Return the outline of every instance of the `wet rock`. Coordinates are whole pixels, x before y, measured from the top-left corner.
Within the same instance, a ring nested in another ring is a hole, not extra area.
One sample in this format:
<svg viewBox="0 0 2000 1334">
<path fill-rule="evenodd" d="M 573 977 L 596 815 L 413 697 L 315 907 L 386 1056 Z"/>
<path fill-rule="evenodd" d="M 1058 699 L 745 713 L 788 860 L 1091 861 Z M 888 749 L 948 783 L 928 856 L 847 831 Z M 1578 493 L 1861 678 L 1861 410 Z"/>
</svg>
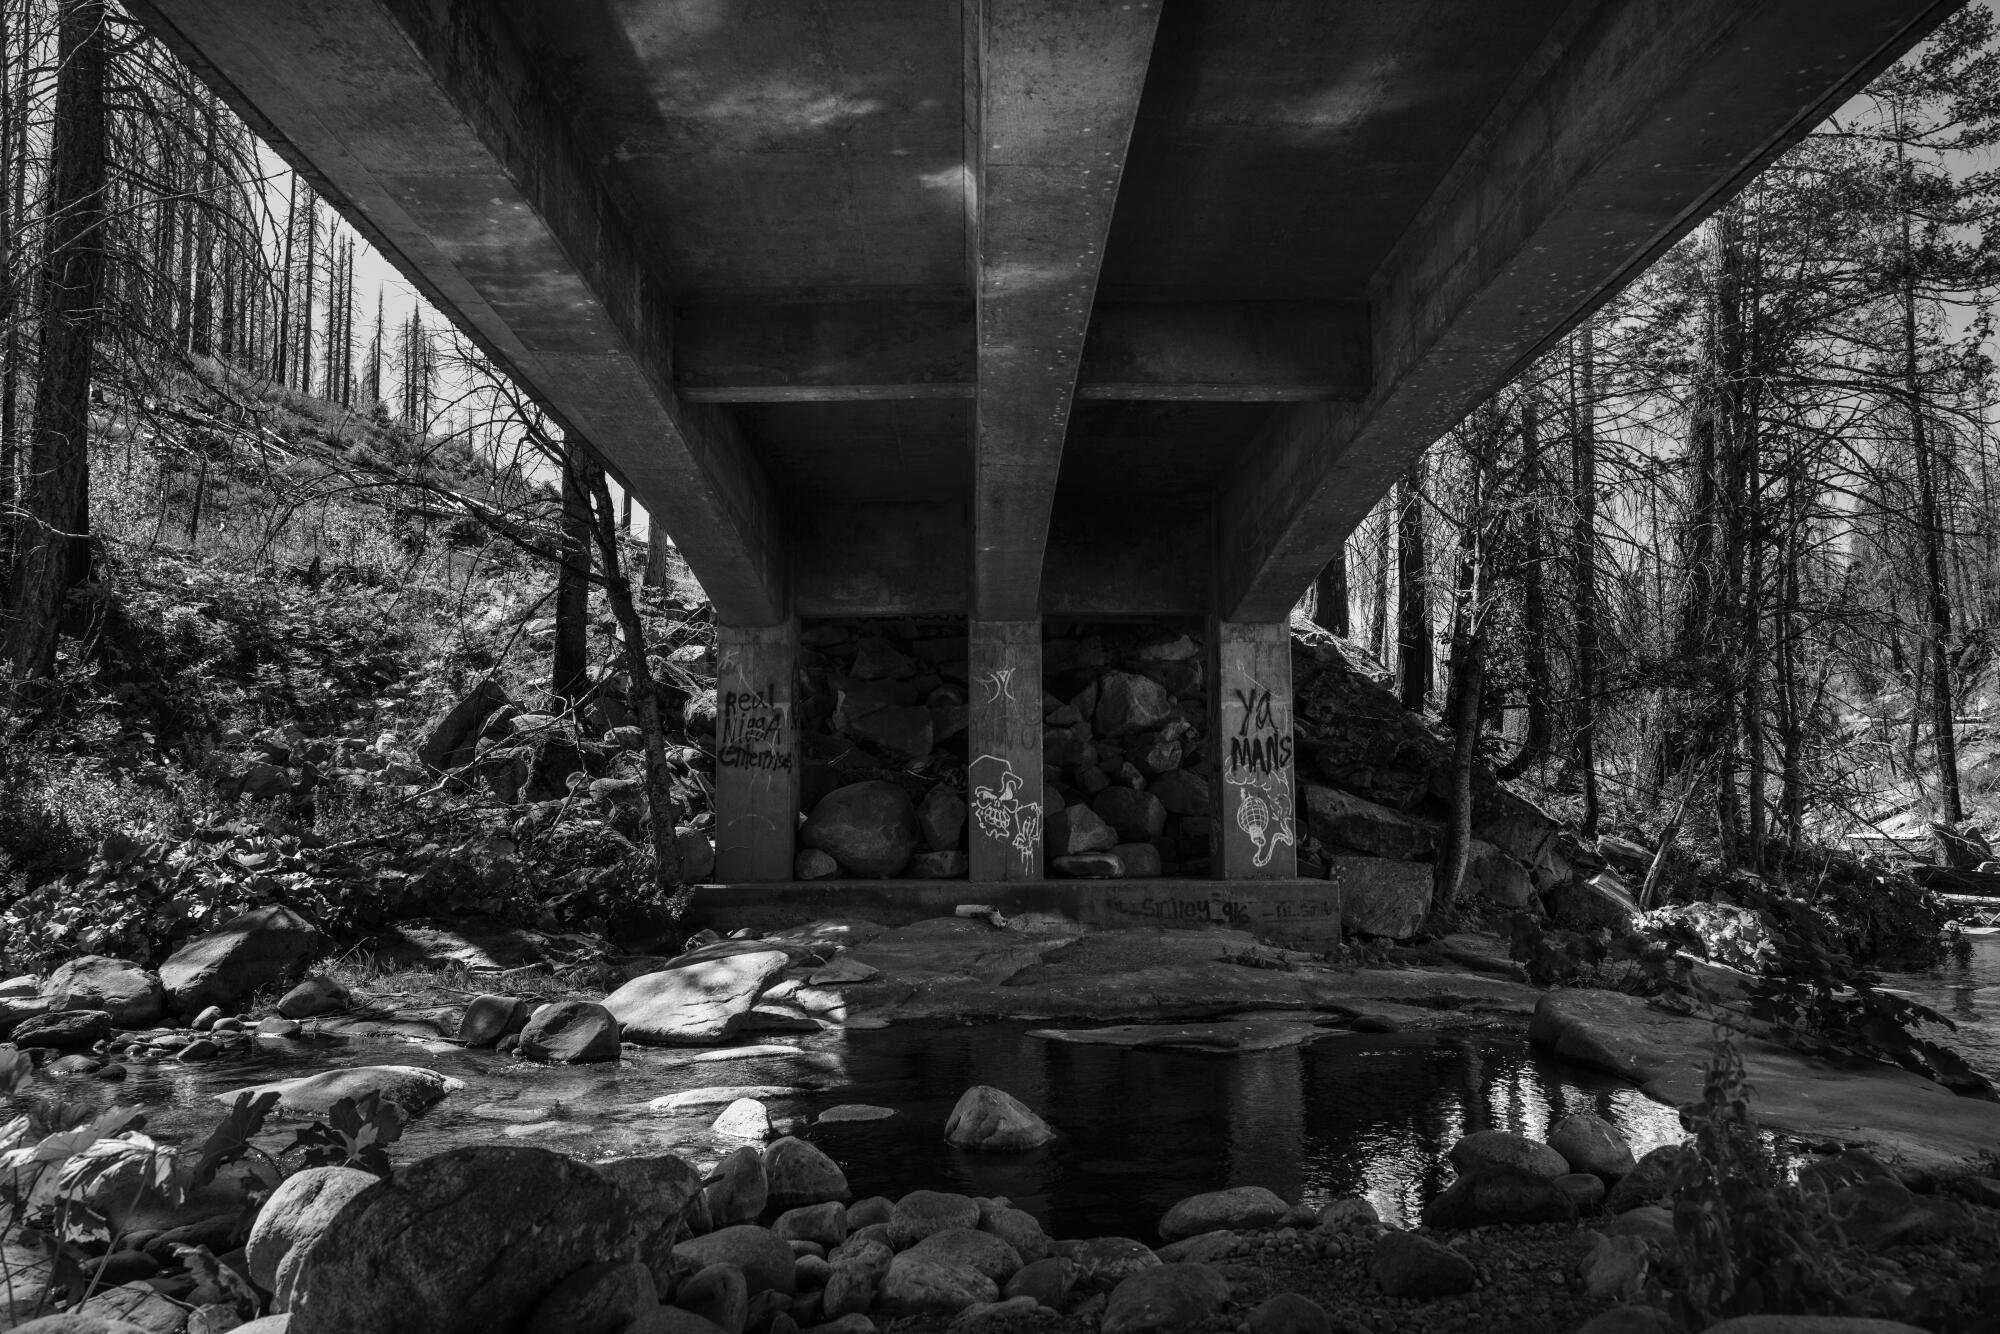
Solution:
<svg viewBox="0 0 2000 1334">
<path fill-rule="evenodd" d="M 88 1048 L 109 1038 L 114 1027 L 109 1012 L 92 1009 L 52 1010 L 29 1016 L 14 1028 L 10 1041 L 22 1049 L 37 1048 L 68 1051 Z"/>
<path fill-rule="evenodd" d="M 1607 1220 L 1594 1223 L 1593 1228 L 1604 1235 L 1636 1237 L 1659 1246 L 1664 1246 L 1675 1241 L 1675 1231 L 1672 1211 L 1663 1205 L 1641 1205 L 1614 1216 Z"/>
<path fill-rule="evenodd" d="M 784 1209 L 850 1199 L 851 1195 L 844 1173 L 826 1154 L 810 1143 L 788 1136 L 773 1142 L 764 1150 L 763 1161 L 771 1205 Z"/>
<path fill-rule="evenodd" d="M 305 979 L 286 992 L 276 1006 L 278 1014 L 284 1018 L 301 1019 L 345 1009 L 351 1003 L 347 989 L 335 979 L 322 975 L 316 975 Z"/>
<path fill-rule="evenodd" d="M 1161 1219 L 1159 1227 L 1161 1237 L 1169 1242 L 1215 1230 L 1275 1227 L 1290 1209 L 1288 1204 L 1268 1189 L 1256 1186 L 1243 1186 L 1184 1198 L 1171 1207 Z"/>
<path fill-rule="evenodd" d="M 1105 737 L 1118 737 L 1157 726 L 1172 717 L 1172 699 L 1162 685 L 1146 677 L 1115 671 L 1106 674 L 1100 681 L 1092 718 L 1095 734 Z"/>
<path fill-rule="evenodd" d="M 1335 1334 L 1327 1313 L 1315 1302 L 1295 1292 L 1283 1292 L 1274 1296 L 1253 1309 L 1247 1319 L 1250 1334 Z"/>
<path fill-rule="evenodd" d="M 629 1261 L 607 1261 L 587 1266 L 561 1280 L 535 1307 L 523 1327 L 523 1334 L 594 1334 L 631 1328 L 636 1321 L 658 1309 L 659 1299 L 654 1280 L 644 1265 Z"/>
<path fill-rule="evenodd" d="M 1553 1183 L 1553 1179 L 1514 1166 L 1481 1168 L 1463 1175 L 1425 1207 L 1422 1220 L 1427 1227 L 1453 1229 L 1512 1223 L 1573 1223 L 1576 1207 L 1568 1195 Z"/>
<path fill-rule="evenodd" d="M 76 1307 L 71 1314 L 73 1318 L 103 1321 L 102 1326 L 82 1325 L 84 1329 L 138 1330 L 148 1334 L 171 1334 L 184 1328 L 188 1315 L 187 1309 L 146 1283 L 134 1282 L 101 1291 Z"/>
<path fill-rule="evenodd" d="M 925 1238 L 905 1253 L 919 1255 L 939 1263 L 973 1268 L 998 1284 L 1003 1283 L 1022 1267 L 1022 1258 L 1013 1247 L 994 1234 L 962 1227 L 942 1229 Z"/>
<path fill-rule="evenodd" d="M 730 1102 L 711 1124 L 710 1129 L 716 1134 L 732 1138 L 756 1141 L 760 1143 L 769 1138 L 772 1132 L 772 1124 L 767 1108 L 760 1100 L 743 1098 Z"/>
<path fill-rule="evenodd" d="M 1574 930 L 1589 931 L 1608 929 L 1616 932 L 1629 930 L 1640 912 L 1629 890 L 1615 872 L 1605 871 L 1587 880 L 1580 876 L 1571 876 L 1545 896 L 1551 919 L 1559 926 Z"/>
<path fill-rule="evenodd" d="M 648 1266 L 660 1291 L 671 1291 L 673 1274 L 672 1251 L 684 1219 L 694 1232 L 708 1231 L 710 1223 L 703 1205 L 701 1176 L 692 1165 L 677 1156 L 664 1154 L 615 1160 L 597 1165 L 598 1172 L 622 1192 L 633 1214 L 637 1258 Z"/>
<path fill-rule="evenodd" d="M 344 1098 L 359 1101 L 370 1094 L 379 1094 L 382 1100 L 395 1103 L 411 1116 L 419 1115 L 451 1093 L 463 1088 L 463 1082 L 427 1068 L 404 1066 L 364 1066 L 337 1069 L 295 1079 L 253 1086 L 216 1095 L 217 1100 L 228 1106 L 242 1093 L 257 1095 L 272 1091 L 279 1094 L 278 1111 L 294 1114 L 323 1115 Z"/>
<path fill-rule="evenodd" d="M 1026 1263 L 1002 1288 L 1002 1298 L 1010 1300 L 1022 1297 L 1032 1298 L 1038 1305 L 1059 1312 L 1066 1310 L 1077 1275 L 1077 1266 L 1068 1259 L 1051 1257 Z"/>
<path fill-rule="evenodd" d="M 302 1032 L 302 1026 L 299 1021 L 276 1016 L 269 1016 L 259 1021 L 255 1031 L 256 1037 L 295 1038 Z"/>
<path fill-rule="evenodd" d="M 747 1097 L 768 1100 L 798 1096 L 806 1090 L 790 1086 L 756 1085 L 721 1085 L 689 1089 L 650 1100 L 646 1105 L 652 1111 L 677 1111 L 696 1107 L 713 1106 L 720 1107 L 738 1099 Z"/>
<path fill-rule="evenodd" d="M 224 1053 L 220 1043 L 207 1037 L 200 1037 L 180 1048 L 175 1058 L 180 1064 L 197 1064 L 216 1060 Z"/>
<path fill-rule="evenodd" d="M 906 1250 L 932 1234 L 951 1228 L 977 1229 L 980 1217 L 979 1207 L 975 1200 L 961 1194 L 922 1190 L 910 1192 L 897 1201 L 888 1222 L 890 1244 L 898 1251 Z"/>
<path fill-rule="evenodd" d="M 343 1167 L 305 1168 L 284 1179 L 264 1203 L 249 1234 L 245 1256 L 248 1275 L 266 1290 L 276 1293 L 277 1311 L 289 1310 L 291 1294 L 279 1286 L 280 1264 L 289 1253 L 309 1251 L 341 1211 L 360 1196 L 384 1183 L 371 1173 Z"/>
<path fill-rule="evenodd" d="M 1616 1181 L 1632 1171 L 1636 1165 L 1629 1143 L 1618 1129 L 1594 1114 L 1580 1113 L 1566 1116 L 1553 1127 L 1547 1145 L 1564 1158 L 1572 1172 L 1593 1174 L 1609 1182 Z"/>
<path fill-rule="evenodd" d="M 830 1250 L 844 1242 L 850 1233 L 846 1206 L 836 1201 L 789 1209 L 772 1222 L 772 1232 L 789 1241 L 807 1241 L 816 1243 Z"/>
<path fill-rule="evenodd" d="M 1160 1264 L 1124 1278 L 1111 1292 L 1100 1327 L 1101 1334 L 1178 1334 L 1205 1329 L 1230 1300 L 1229 1285 L 1217 1271 L 1203 1264 Z"/>
<path fill-rule="evenodd" d="M 873 780 L 839 787 L 818 802 L 799 832 L 800 845 L 828 853 L 851 875 L 866 878 L 891 878 L 902 873 L 919 840 L 916 813 L 906 792 L 894 783 Z M 927 730 L 930 716 L 924 711 L 924 724 Z"/>
<path fill-rule="evenodd" d="M 789 1295 L 794 1292 L 796 1259 L 788 1243 L 766 1229 L 750 1225 L 727 1226 L 682 1243 L 675 1248 L 674 1256 L 683 1263 L 692 1263 L 698 1268 L 718 1263 L 730 1263 L 742 1271 L 751 1298 L 762 1292 L 775 1292 Z"/>
<path fill-rule="evenodd" d="M 950 1324 L 947 1334 L 997 1334 L 1018 1329 L 1022 1321 L 1035 1324 L 1045 1318 L 1038 1304 L 1031 1298 L 1003 1299 L 995 1302 L 976 1304 L 963 1310 Z"/>
<path fill-rule="evenodd" d="M 1381 1223 L 1379 1213 L 1370 1201 L 1360 1197 L 1350 1197 L 1332 1201 L 1320 1209 L 1317 1216 L 1317 1226 L 1321 1228 L 1341 1228 L 1360 1224 L 1375 1225 Z"/>
<path fill-rule="evenodd" d="M 706 1266 L 684 1281 L 674 1295 L 674 1305 L 711 1322 L 729 1334 L 743 1334 L 749 1313 L 749 1299 L 746 1280 L 742 1270 L 727 1261 Z"/>
<path fill-rule="evenodd" d="M 1093 852 L 1052 858 L 1048 864 L 1051 873 L 1062 878 L 1087 879 L 1113 879 L 1126 877 L 1126 868 L 1121 858 L 1114 852 Z"/>
<path fill-rule="evenodd" d="M 88 954 L 59 966 L 43 985 L 40 992 L 52 1011 L 99 1010 L 108 1013 L 114 1026 L 121 1028 L 145 1028 L 158 1022 L 164 1014 L 164 993 L 158 976 L 129 961 Z"/>
<path fill-rule="evenodd" d="M 528 1010 L 525 1002 L 519 997 L 497 994 L 486 994 L 474 998 L 468 1005 L 458 1027 L 457 1038 L 468 1047 L 491 1047 L 503 1037 L 520 1031 L 527 1024 Z"/>
<path fill-rule="evenodd" d="M 1608 1213 L 1620 1214 L 1640 1206 L 1659 1203 L 1671 1193 L 1676 1178 L 1692 1150 L 1681 1145 L 1665 1145 L 1653 1150 L 1638 1160 L 1633 1169 L 1612 1186 L 1603 1204 Z"/>
<path fill-rule="evenodd" d="M 19 1025 L 30 1018 L 46 1014 L 51 1008 L 48 1001 L 38 996 L 0 998 L 0 1037 L 5 1037 L 17 1029 Z"/>
<path fill-rule="evenodd" d="M 947 1142 L 959 1147 L 994 1152 L 1019 1152 L 1039 1147 L 1055 1139 L 1055 1134 L 1041 1118 L 1012 1095 L 991 1086 L 977 1085 L 966 1090 L 955 1106 L 948 1120 L 945 1132 Z"/>
<path fill-rule="evenodd" d="M 953 1314 L 975 1304 L 996 1301 L 999 1294 L 996 1282 L 973 1267 L 940 1261 L 913 1249 L 894 1256 L 878 1287 L 878 1303 L 884 1310 L 896 1315 Z"/>
<path fill-rule="evenodd" d="M 1570 1170 L 1570 1165 L 1563 1156 L 1544 1144 L 1514 1133 L 1496 1130 L 1477 1132 L 1460 1138 L 1449 1151 L 1449 1160 L 1461 1173 L 1468 1174 L 1485 1169 L 1505 1167 L 1520 1169 L 1552 1181 Z"/>
<path fill-rule="evenodd" d="M 477 1146 L 448 1151 L 400 1168 L 395 1181 L 356 1198 L 333 1218 L 309 1254 L 295 1290 L 302 1298 L 293 1317 L 292 1334 L 345 1334 L 364 1329 L 422 1329 L 427 1334 L 478 1334 L 515 1327 L 561 1280 L 625 1245 L 634 1223 L 624 1194 L 591 1168 L 562 1156 L 533 1148 Z"/>
<path fill-rule="evenodd" d="M 847 1214 L 850 1228 L 852 1232 L 877 1224 L 887 1225 L 894 1216 L 895 1203 L 884 1196 L 875 1196 L 849 1204 Z"/>
<path fill-rule="evenodd" d="M 980 1230 L 996 1236 L 1012 1247 L 1024 1263 L 1031 1263 L 1047 1256 L 1049 1252 L 1049 1240 L 1037 1219 L 1024 1211 L 1009 1207 L 982 1206 Z"/>
<path fill-rule="evenodd" d="M 968 813 L 967 805 L 957 791 L 947 784 L 940 783 L 930 790 L 915 813 L 920 834 L 926 846 L 932 851 L 945 851 L 958 849 Z"/>
<path fill-rule="evenodd" d="M 707 1180 L 703 1194 L 713 1226 L 720 1227 L 751 1222 L 761 1215 L 768 1203 L 768 1186 L 762 1154 L 758 1148 L 746 1146 L 737 1149 L 723 1157 Z"/>
<path fill-rule="evenodd" d="M 1246 1240 L 1233 1231 L 1223 1229 L 1202 1233 L 1157 1247 L 1155 1253 L 1164 1263 L 1221 1263 L 1235 1255 Z"/>
<path fill-rule="evenodd" d="M 1591 1211 L 1602 1205 L 1608 1189 L 1602 1178 L 1592 1173 L 1579 1172 L 1566 1174 L 1555 1179 L 1555 1184 L 1572 1200 L 1580 1214 Z"/>
<path fill-rule="evenodd" d="M 42 1067 L 42 1073 L 48 1076 L 58 1077 L 94 1074 L 103 1068 L 103 1063 L 94 1056 L 82 1054 L 70 1054 L 52 1060 Z"/>
<path fill-rule="evenodd" d="M 1161 835 L 1165 827 L 1167 812 L 1160 800 L 1149 792 L 1123 787 L 1110 787 L 1098 793 L 1091 803 L 1091 809 L 1113 829 L 1121 842 L 1147 843 Z"/>
<path fill-rule="evenodd" d="M 684 962 L 634 978 L 606 997 L 603 1004 L 623 1029 L 624 1040 L 665 1045 L 706 1045 L 720 1042 L 735 1034 L 763 991 L 789 963 L 791 957 L 782 950 L 755 950 L 748 952 Z"/>
<path fill-rule="evenodd" d="M 1342 885 L 1342 928 L 1349 933 L 1404 940 L 1418 931 L 1431 905 L 1434 870 L 1429 864 L 1386 860 L 1372 857 L 1332 857 L 1329 877 Z"/>
<path fill-rule="evenodd" d="M 803 849 L 796 854 L 794 865 L 795 878 L 801 881 L 811 881 L 835 878 L 840 874 L 841 867 L 831 854 L 817 849 Z"/>
<path fill-rule="evenodd" d="M 197 1013 L 188 1025 L 191 1030 L 198 1033 L 207 1033 L 213 1030 L 218 1022 L 225 1016 L 220 1006 L 211 1005 Z"/>
<path fill-rule="evenodd" d="M 1080 1294 L 1107 1293 L 1128 1277 L 1161 1264 L 1159 1257 L 1144 1244 L 1130 1238 L 1107 1236 L 1072 1243 L 1066 1256 L 1078 1265 L 1077 1287 Z"/>
<path fill-rule="evenodd" d="M 1707 1327 L 1703 1334 L 1926 1334 L 1921 1328 L 1898 1321 L 1851 1317 L 1784 1315 L 1754 1315 L 1733 1317 Z"/>
<path fill-rule="evenodd" d="M 1370 1258 L 1370 1273 L 1376 1284 L 1387 1296 L 1427 1301 L 1469 1292 L 1478 1281 L 1472 1262 L 1458 1252 L 1413 1233 L 1390 1230 L 1377 1241 Z"/>
<path fill-rule="evenodd" d="M 589 1064 L 620 1060 L 620 1025 L 607 1007 L 589 1001 L 563 1001 L 546 1004 L 533 1012 L 521 1032 L 518 1052 L 523 1059 L 558 1064 Z"/>
<path fill-rule="evenodd" d="M 280 905 L 271 905 L 240 915 L 213 932 L 181 947 L 160 967 L 160 979 L 170 1006 L 178 1013 L 192 1013 L 210 1005 L 230 1006 L 263 988 L 291 983 L 326 945 L 323 935 L 300 915 Z"/>
<path fill-rule="evenodd" d="M 95 1312 L 75 1311 L 41 1317 L 13 1327 L 13 1334 L 155 1334 L 144 1327 Z"/>
</svg>

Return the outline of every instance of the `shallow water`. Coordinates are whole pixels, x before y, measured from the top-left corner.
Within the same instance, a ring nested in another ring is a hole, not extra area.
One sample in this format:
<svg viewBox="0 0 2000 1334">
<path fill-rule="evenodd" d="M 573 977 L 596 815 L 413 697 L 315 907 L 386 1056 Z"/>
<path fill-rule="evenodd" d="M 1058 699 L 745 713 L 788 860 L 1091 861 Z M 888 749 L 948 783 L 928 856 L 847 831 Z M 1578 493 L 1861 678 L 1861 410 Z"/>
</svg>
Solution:
<svg viewBox="0 0 2000 1334">
<path fill-rule="evenodd" d="M 1233 1055 L 1067 1044 L 1030 1037 L 1028 1024 L 992 1024 L 966 1027 L 908 1026 L 789 1039 L 799 1055 L 697 1062 L 692 1052 L 646 1051 L 615 1066 L 542 1068 L 443 1044 L 376 1038 L 323 1042 L 258 1040 L 256 1055 L 212 1066 L 160 1065 L 113 1086 L 85 1077 L 64 1082 L 69 1099 L 144 1104 L 155 1135 L 173 1141 L 204 1133 L 221 1111 L 216 1093 L 328 1067 L 377 1063 L 431 1066 L 469 1085 L 409 1125 L 399 1159 L 469 1143 L 530 1143 L 593 1159 L 675 1149 L 703 1162 L 734 1146 L 707 1131 L 721 1104 L 671 1114 L 650 1111 L 646 1103 L 664 1094 L 714 1085 L 766 1084 L 803 1090 L 767 1100 L 774 1116 L 807 1121 L 837 1103 L 870 1103 L 898 1109 L 888 1121 L 811 1126 L 802 1131 L 843 1166 L 858 1197 L 928 1187 L 1010 1197 L 1061 1237 L 1117 1233 L 1151 1238 L 1161 1212 L 1184 1195 L 1230 1185 L 1259 1184 L 1309 1204 L 1361 1193 L 1389 1219 L 1407 1218 L 1452 1177 L 1443 1155 L 1461 1134 L 1494 1127 L 1539 1136 L 1563 1113 L 1590 1109 L 1622 1126 L 1639 1152 L 1680 1136 L 1676 1114 L 1616 1080 L 1530 1054 L 1521 1036 L 1362 1035 L 1339 1031 L 1301 1048 Z M 941 1137 L 950 1109 L 965 1086 L 983 1082 L 1005 1088 L 1045 1114 L 1061 1137 L 1044 1149 L 1016 1156 L 952 1150 Z M 276 1150 L 290 1138 L 277 1123 L 259 1142 Z"/>
<path fill-rule="evenodd" d="M 1943 1014 L 1958 1026 L 1956 1034 L 1926 1029 L 1923 1035 L 1948 1043 L 1962 1053 L 1972 1067 L 2000 1084 L 2000 934 L 1968 938 L 1969 951 L 1931 969 L 1918 972 L 1884 972 L 1884 985 Z"/>
</svg>

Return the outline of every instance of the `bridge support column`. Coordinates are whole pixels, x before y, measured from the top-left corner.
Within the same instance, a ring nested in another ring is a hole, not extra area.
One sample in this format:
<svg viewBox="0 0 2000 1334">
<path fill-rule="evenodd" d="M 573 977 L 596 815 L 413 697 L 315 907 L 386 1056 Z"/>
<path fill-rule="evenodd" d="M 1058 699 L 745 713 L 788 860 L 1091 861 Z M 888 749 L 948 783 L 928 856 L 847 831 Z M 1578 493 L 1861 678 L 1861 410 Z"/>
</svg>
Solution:
<svg viewBox="0 0 2000 1334">
<path fill-rule="evenodd" d="M 1043 878 L 1044 783 L 1042 734 L 1043 702 L 1040 620 L 972 622 L 968 628 L 970 670 L 968 800 L 970 808 L 970 876 L 973 881 L 1033 881 Z"/>
<path fill-rule="evenodd" d="M 1215 874 L 1226 880 L 1294 878 L 1297 873 L 1290 627 L 1283 623 L 1242 624 L 1215 620 L 1208 626 L 1211 734 L 1219 781 L 1215 784 L 1217 833 L 1212 855 Z"/>
<path fill-rule="evenodd" d="M 798 644 L 797 621 L 766 627 L 717 626 L 717 711 L 715 803 L 716 819 L 716 880 L 726 883 L 792 880 L 800 794 L 799 734 L 795 703 Z"/>
</svg>

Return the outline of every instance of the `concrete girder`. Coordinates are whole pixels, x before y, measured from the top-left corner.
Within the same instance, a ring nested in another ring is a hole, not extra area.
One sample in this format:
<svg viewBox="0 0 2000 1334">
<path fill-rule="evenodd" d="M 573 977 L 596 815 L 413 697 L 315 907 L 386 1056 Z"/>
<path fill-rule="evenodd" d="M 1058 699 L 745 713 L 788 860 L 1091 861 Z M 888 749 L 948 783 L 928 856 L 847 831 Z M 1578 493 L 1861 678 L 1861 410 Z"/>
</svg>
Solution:
<svg viewBox="0 0 2000 1334">
<path fill-rule="evenodd" d="M 1333 551 L 1415 456 L 1544 348 L 1554 342 L 1952 11 L 1960 0 L 1634 0 L 1577 6 L 1565 16 L 1382 265 L 1370 287 L 1373 387 L 1359 403 L 1312 403 L 1293 409 L 1263 438 L 1217 502 L 1217 615 L 1230 622 L 1281 620 Z"/>
<path fill-rule="evenodd" d="M 844 301 L 763 305 L 682 305 L 674 313 L 676 391 L 687 401 L 710 403 L 834 402 L 976 397 L 975 311 L 970 303 L 903 301 Z M 1359 399 L 1367 390 L 1367 310 L 1360 302 L 1098 302 L 1089 321 L 1074 393 L 1078 400 L 1269 402 Z"/>
<path fill-rule="evenodd" d="M 781 512 L 772 486 L 726 410 L 682 402 L 672 390 L 670 307 L 652 264 L 599 181 L 570 146 L 563 121 L 491 5 L 474 0 L 141 0 L 132 7 L 404 274 L 609 464 L 674 538 L 724 621 L 741 625 L 778 625 L 788 616 L 789 561 Z"/>
<path fill-rule="evenodd" d="M 1117 191 L 1147 71 L 1162 0 L 964 0 L 967 259 L 976 305 L 976 396 L 973 432 L 971 615 L 977 621 L 1024 622 L 1039 615 L 1042 570 L 1066 429 Z"/>
</svg>

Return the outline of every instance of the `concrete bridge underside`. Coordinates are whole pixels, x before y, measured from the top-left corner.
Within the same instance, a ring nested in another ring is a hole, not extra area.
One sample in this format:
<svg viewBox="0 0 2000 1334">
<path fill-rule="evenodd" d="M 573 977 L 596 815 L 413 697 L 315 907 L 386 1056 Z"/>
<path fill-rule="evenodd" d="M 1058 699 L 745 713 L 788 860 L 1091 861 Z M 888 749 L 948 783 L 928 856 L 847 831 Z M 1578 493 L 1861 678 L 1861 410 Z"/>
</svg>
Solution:
<svg viewBox="0 0 2000 1334">
<path fill-rule="evenodd" d="M 680 546 L 721 621 L 721 695 L 751 718 L 753 763 L 717 774 L 722 879 L 788 880 L 798 794 L 793 682 L 799 618 L 947 613 L 968 618 L 973 766 L 1018 775 L 1009 810 L 1041 809 L 1041 694 L 978 684 L 1039 680 L 1041 618 L 1206 617 L 1214 725 L 1222 736 L 1291 735 L 1286 614 L 1303 588 L 1414 455 L 1954 9 L 1955 0 L 482 0 L 146 0 L 133 6 L 406 274 L 604 458 Z M 1290 763 L 1239 770 L 1219 756 L 1217 874 L 1229 880 L 1296 876 L 1294 853 L 1250 836 L 1254 806 L 1290 803 Z M 1039 880 L 1039 841 L 977 825 L 974 880 Z"/>
</svg>

